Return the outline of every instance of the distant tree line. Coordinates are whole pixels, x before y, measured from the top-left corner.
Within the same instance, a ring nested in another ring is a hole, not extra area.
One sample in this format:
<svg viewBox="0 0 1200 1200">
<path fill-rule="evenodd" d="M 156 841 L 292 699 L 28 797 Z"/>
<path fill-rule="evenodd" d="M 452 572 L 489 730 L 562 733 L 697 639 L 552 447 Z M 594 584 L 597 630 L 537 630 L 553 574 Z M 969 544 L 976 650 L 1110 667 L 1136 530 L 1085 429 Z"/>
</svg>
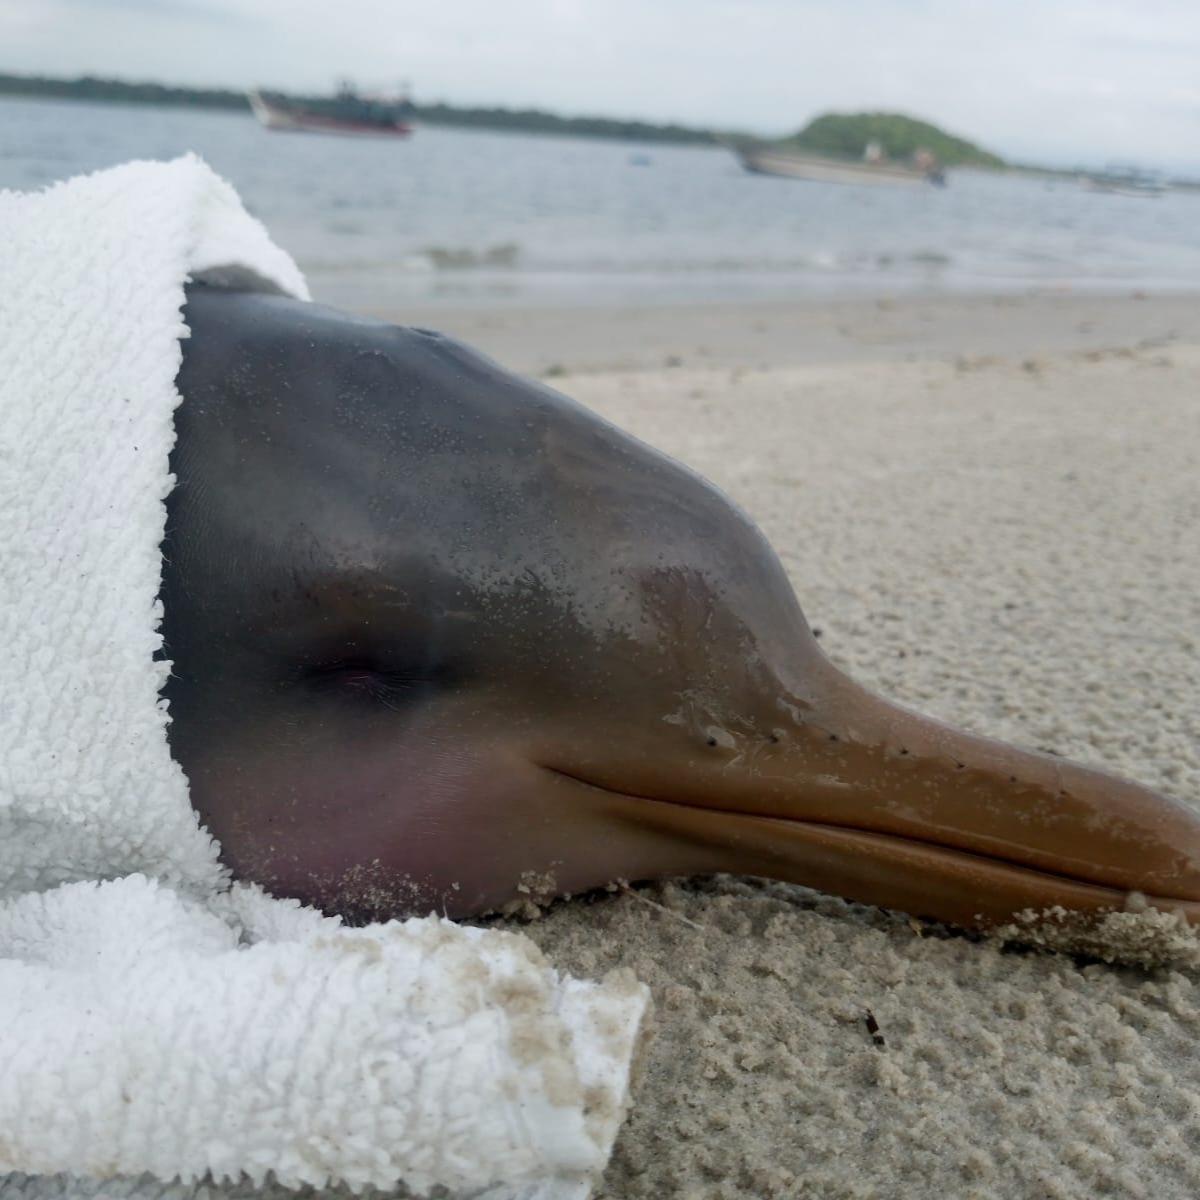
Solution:
<svg viewBox="0 0 1200 1200">
<path fill-rule="evenodd" d="M 929 149 L 941 164 L 1005 168 L 1004 160 L 929 123 L 895 113 L 865 112 L 848 114 L 830 113 L 816 118 L 797 133 L 770 144 L 835 157 L 860 158 L 868 143 L 878 143 L 890 159 L 908 159 L 917 149 Z M 744 134 L 724 133 L 678 125 L 599 117 L 565 117 L 539 110 L 496 107 L 460 107 L 442 103 L 410 104 L 412 119 L 438 125 L 608 138 L 661 143 L 704 144 L 719 141 L 756 141 Z M 230 90 L 178 87 L 152 83 L 133 83 L 90 76 L 68 79 L 0 74 L 0 94 L 52 98 L 249 111 L 244 93 Z M 318 97 L 288 96 L 290 100 L 304 102 Z"/>
<path fill-rule="evenodd" d="M 645 141 L 690 144 L 712 143 L 715 139 L 712 132 L 673 124 L 661 125 L 640 121 L 598 117 L 563 117 L 539 110 L 495 108 L 466 108 L 444 104 L 414 104 L 412 110 L 414 118 L 432 124 L 438 124 L 519 131 L 564 134 Z"/>
<path fill-rule="evenodd" d="M 70 80 L 0 74 L 0 94 L 109 102 L 141 103 L 162 106 L 183 106 L 226 109 L 247 109 L 245 94 L 226 90 L 176 87 L 152 83 L 135 83 L 85 76 Z"/>
<path fill-rule="evenodd" d="M 714 141 L 712 132 L 673 124 L 661 125 L 648 122 L 597 117 L 564 117 L 538 110 L 524 109 L 458 107 L 441 103 L 427 104 L 413 103 L 409 106 L 413 119 L 433 124 L 660 142 L 702 144 Z M 0 74 L 0 94 L 90 101 L 117 102 L 249 111 L 244 93 L 229 90 L 177 87 L 151 83 L 134 83 L 86 76 L 70 80 Z M 290 95 L 288 99 L 301 102 L 320 98 Z"/>
</svg>

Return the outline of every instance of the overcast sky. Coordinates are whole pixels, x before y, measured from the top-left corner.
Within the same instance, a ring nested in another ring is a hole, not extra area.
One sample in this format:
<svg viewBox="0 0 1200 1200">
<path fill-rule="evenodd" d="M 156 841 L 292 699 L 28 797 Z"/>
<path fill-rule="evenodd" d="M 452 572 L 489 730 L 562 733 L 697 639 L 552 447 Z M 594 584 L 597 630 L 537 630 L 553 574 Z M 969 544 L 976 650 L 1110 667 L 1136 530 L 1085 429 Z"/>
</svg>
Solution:
<svg viewBox="0 0 1200 1200">
<path fill-rule="evenodd" d="M 1069 165 L 1119 159 L 1194 171 L 1200 169 L 1200 0 L 433 0 L 420 4 L 407 0 L 0 0 L 0 71 L 65 75 L 86 73 L 162 82 L 327 91 L 340 75 L 377 87 L 409 79 L 419 100 L 516 106 L 782 133 L 829 109 L 889 109 L 919 115 L 1014 159 Z"/>
</svg>

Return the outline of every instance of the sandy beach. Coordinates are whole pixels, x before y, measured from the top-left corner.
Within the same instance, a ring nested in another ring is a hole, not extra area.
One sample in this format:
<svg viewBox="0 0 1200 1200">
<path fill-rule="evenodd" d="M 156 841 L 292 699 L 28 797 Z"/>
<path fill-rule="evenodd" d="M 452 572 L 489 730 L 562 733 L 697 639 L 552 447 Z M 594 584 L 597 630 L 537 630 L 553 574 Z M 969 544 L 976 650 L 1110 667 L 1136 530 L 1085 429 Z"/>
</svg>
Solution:
<svg viewBox="0 0 1200 1200">
<path fill-rule="evenodd" d="M 776 546 L 826 652 L 863 682 L 905 704 L 974 730 L 1110 768 L 1200 805 L 1200 301 L 1158 297 L 1087 299 L 1058 295 L 1001 300 L 877 301 L 828 306 L 402 314 L 461 334 L 516 368 L 532 372 L 708 475 L 753 514 Z M 522 928 L 563 968 L 591 977 L 629 966 L 655 990 L 657 1035 L 602 1193 L 613 1200 L 773 1197 L 1151 1198 L 1200 1196 L 1200 946 L 1168 922 L 1136 916 L 1116 918 L 1099 952 L 1160 961 L 1145 967 L 1004 946 L 778 883 L 727 878 L 655 885 L 560 904 Z"/>
</svg>

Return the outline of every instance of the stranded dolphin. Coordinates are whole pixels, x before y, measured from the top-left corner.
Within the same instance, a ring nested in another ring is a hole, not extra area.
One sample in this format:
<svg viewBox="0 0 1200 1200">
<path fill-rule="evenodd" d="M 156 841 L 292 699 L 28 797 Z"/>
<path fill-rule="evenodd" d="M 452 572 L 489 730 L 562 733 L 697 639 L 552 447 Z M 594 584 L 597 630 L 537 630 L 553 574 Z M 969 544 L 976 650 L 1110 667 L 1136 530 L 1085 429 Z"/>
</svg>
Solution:
<svg viewBox="0 0 1200 1200">
<path fill-rule="evenodd" d="M 194 286 L 189 294 L 167 530 L 163 588 L 172 750 L 189 778 L 192 801 L 235 875 L 350 917 L 387 917 L 434 908 L 459 916 L 495 908 L 521 891 L 576 892 L 615 880 L 726 871 L 780 877 L 859 900 L 966 925 L 996 925 L 1022 909 L 1057 905 L 1087 913 L 1122 907 L 1128 892 L 1200 921 L 1200 818 L 1186 806 L 1122 778 L 948 728 L 884 701 L 850 680 L 821 653 L 777 558 L 748 517 L 706 481 L 574 403 L 433 332 L 385 325 L 281 297 Z"/>
</svg>

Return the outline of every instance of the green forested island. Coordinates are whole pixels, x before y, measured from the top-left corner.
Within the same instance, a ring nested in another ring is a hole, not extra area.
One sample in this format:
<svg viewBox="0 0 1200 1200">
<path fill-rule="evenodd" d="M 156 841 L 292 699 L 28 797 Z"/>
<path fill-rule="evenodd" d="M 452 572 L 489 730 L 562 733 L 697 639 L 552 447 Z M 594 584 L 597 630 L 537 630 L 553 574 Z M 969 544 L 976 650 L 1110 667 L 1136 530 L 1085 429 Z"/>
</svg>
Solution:
<svg viewBox="0 0 1200 1200">
<path fill-rule="evenodd" d="M 861 158 L 865 147 L 873 142 L 878 144 L 890 160 L 907 160 L 919 149 L 929 150 L 941 165 L 1003 168 L 1008 165 L 1004 160 L 969 141 L 949 134 L 930 123 L 896 113 L 864 112 L 847 114 L 831 113 L 817 117 L 797 133 L 776 143 L 781 147 L 841 158 Z"/>
<path fill-rule="evenodd" d="M 895 113 L 829 113 L 816 118 L 794 135 L 770 143 L 779 147 L 838 157 L 860 158 L 867 143 L 878 142 L 890 159 L 904 160 L 920 147 L 931 151 L 941 164 L 1003 168 L 1006 162 L 968 141 L 953 136 L 928 123 Z M 459 107 L 445 103 L 411 104 L 412 119 L 426 123 L 503 130 L 602 137 L 642 141 L 698 144 L 746 139 L 747 135 L 667 124 L 599 117 L 565 117 L 539 110 L 496 107 Z M 244 93 L 230 90 L 177 87 L 154 83 L 136 83 L 86 76 L 70 80 L 0 73 L 0 94 L 67 99 L 249 111 Z M 312 97 L 292 96 L 301 101 Z"/>
</svg>

